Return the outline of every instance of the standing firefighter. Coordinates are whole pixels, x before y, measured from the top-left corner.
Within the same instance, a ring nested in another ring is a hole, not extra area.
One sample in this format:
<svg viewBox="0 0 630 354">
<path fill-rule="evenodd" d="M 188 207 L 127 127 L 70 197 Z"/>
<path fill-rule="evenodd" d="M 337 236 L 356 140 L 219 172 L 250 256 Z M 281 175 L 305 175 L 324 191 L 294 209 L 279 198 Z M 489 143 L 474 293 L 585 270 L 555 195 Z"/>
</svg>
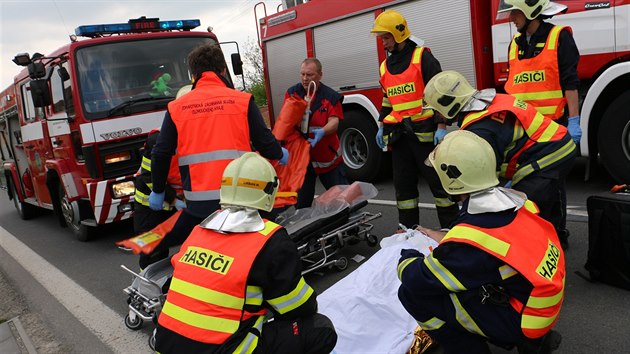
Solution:
<svg viewBox="0 0 630 354">
<path fill-rule="evenodd" d="M 224 171 L 220 189 L 220 201 L 222 208 L 211 215 L 195 228 L 180 250 L 172 259 L 174 270 L 173 277 L 162 312 L 159 317 L 156 338 L 156 349 L 161 353 L 265 353 L 283 354 L 296 353 L 329 354 L 335 345 L 337 337 L 333 325 L 327 317 L 317 313 L 316 293 L 301 276 L 301 262 L 295 246 L 284 228 L 260 217 L 259 211 L 271 212 L 279 183 L 276 173 L 270 163 L 255 153 L 247 153 L 229 164 Z"/>
<path fill-rule="evenodd" d="M 509 75 L 505 85 L 506 92 L 532 105 L 545 116 L 567 127 L 576 145 L 580 142 L 581 135 L 578 89 L 580 84 L 577 71 L 580 55 L 572 34 L 572 28 L 565 26 L 556 26 L 543 20 L 565 11 L 568 6 L 555 3 L 548 0 L 505 0 L 505 8 L 499 9 L 499 16 L 509 12 L 509 17 L 519 31 L 514 36 L 509 46 L 508 59 Z M 562 217 L 557 230 L 563 242 L 563 246 L 568 247 L 569 232 L 566 228 L 566 189 L 564 183 L 561 183 L 558 192 L 562 201 Z"/>
<path fill-rule="evenodd" d="M 433 76 L 441 71 L 440 64 L 427 48 L 413 40 L 405 19 L 399 12 L 388 10 L 380 14 L 375 20 L 371 31 L 380 37 L 384 47 L 391 54 L 380 66 L 380 81 L 384 94 L 379 120 L 379 128 L 376 139 L 379 147 L 384 148 L 387 144 L 392 150 L 393 175 L 399 218 L 399 222 L 407 227 L 411 227 L 419 223 L 418 192 L 418 173 L 422 173 L 430 188 L 434 198 L 440 224 L 444 228 L 449 227 L 457 214 L 458 206 L 450 200 L 440 185 L 437 175 L 430 167 L 424 165 L 424 161 L 433 148 L 446 134 L 444 121 L 432 111 L 423 108 L 423 92 L 425 85 Z"/>
<path fill-rule="evenodd" d="M 492 148 L 488 142 L 471 132 L 459 130 L 448 134 L 429 157 L 429 162 L 437 172 L 444 188 L 462 202 L 462 209 L 452 229 L 446 233 L 421 228 L 440 244 L 426 257 L 416 250 L 402 249 L 398 267 L 398 275 L 401 281 L 398 296 L 402 304 L 429 336 L 444 348 L 444 353 L 490 353 L 488 342 L 510 349 L 517 345 L 519 354 L 548 353 L 559 347 L 561 335 L 551 330 L 558 318 L 564 295 L 565 259 L 558 238 L 552 225 L 536 215 L 536 206 L 521 193 L 511 189 L 496 187 L 499 183 L 495 171 L 496 160 Z"/>
<path fill-rule="evenodd" d="M 494 89 L 475 90 L 462 75 L 454 71 L 445 71 L 435 76 L 428 84 L 425 90 L 425 98 L 428 105 L 439 111 L 447 118 L 456 120 L 461 129 L 473 132 L 489 142 L 495 154 L 497 170 L 500 176 L 510 180 L 509 184 L 516 189 L 525 193 L 529 199 L 537 203 L 540 209 L 540 216 L 551 223 L 557 230 L 561 223 L 563 212 L 559 190 L 574 163 L 577 148 L 565 127 L 544 116 L 530 105 L 508 94 L 497 94 Z M 561 242 L 565 241 L 559 233 Z"/>
</svg>

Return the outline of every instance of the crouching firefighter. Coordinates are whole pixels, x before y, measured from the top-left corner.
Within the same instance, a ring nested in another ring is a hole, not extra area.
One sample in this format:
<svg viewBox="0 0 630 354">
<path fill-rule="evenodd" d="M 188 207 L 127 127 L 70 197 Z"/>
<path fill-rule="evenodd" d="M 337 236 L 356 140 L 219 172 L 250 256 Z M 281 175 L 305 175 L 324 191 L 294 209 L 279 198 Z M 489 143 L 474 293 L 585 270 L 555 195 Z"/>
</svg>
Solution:
<svg viewBox="0 0 630 354">
<path fill-rule="evenodd" d="M 520 192 L 497 186 L 499 182 L 495 174 L 496 161 L 492 147 L 486 140 L 469 131 L 459 130 L 448 134 L 429 156 L 428 161 L 437 172 L 445 190 L 463 203 L 454 227 L 448 233 L 423 229 L 440 244 L 426 257 L 416 250 L 402 249 L 397 271 L 401 281 L 398 296 L 405 309 L 415 318 L 421 328 L 448 353 L 490 353 L 488 342 L 509 349 L 517 347 L 519 353 L 549 353 L 559 347 L 561 335 L 552 329 L 558 318 L 564 295 L 565 259 L 558 237 L 552 225 L 537 215 L 537 207 Z"/>
<path fill-rule="evenodd" d="M 260 217 L 259 210 L 271 211 L 279 183 L 272 165 L 256 153 L 249 152 L 229 163 L 223 174 L 220 190 L 221 209 L 212 214 L 195 227 L 179 251 L 172 259 L 174 273 L 162 312 L 159 317 L 156 335 L 156 350 L 161 353 L 330 353 L 336 344 L 337 336 L 331 321 L 323 315 L 317 313 L 316 293 L 301 276 L 301 262 L 295 245 L 284 228 Z"/>
</svg>

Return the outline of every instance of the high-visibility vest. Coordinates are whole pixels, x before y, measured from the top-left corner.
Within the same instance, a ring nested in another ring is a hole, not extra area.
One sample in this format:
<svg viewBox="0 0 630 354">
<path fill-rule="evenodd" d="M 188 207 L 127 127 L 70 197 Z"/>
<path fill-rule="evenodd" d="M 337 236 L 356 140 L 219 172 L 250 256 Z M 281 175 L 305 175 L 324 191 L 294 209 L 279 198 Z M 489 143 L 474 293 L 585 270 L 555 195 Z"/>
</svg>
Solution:
<svg viewBox="0 0 630 354">
<path fill-rule="evenodd" d="M 535 144 L 558 141 L 566 137 L 568 133 L 567 128 L 545 117 L 530 105 L 510 95 L 504 94 L 497 94 L 490 105 L 485 110 L 466 114 L 459 128 L 464 129 L 471 124 L 485 117 L 504 111 L 513 112 L 521 126 L 515 126 L 515 129 L 523 129 L 528 138 L 521 148 L 517 150 L 506 151 L 501 168 L 501 175 L 512 180 L 514 184 L 536 170 L 542 169 L 556 162 L 569 155 L 577 148 L 571 139 L 566 139 L 567 143 L 552 153 L 542 156 L 533 164 L 519 165 L 518 160 L 522 153 Z"/>
<path fill-rule="evenodd" d="M 151 174 L 151 162 L 150 151 L 145 151 L 141 161 L 141 165 L 135 176 L 135 185 L 134 200 L 143 205 L 149 207 L 149 201 L 148 199 L 152 189 Z M 167 178 L 167 184 L 174 190 L 176 195 L 182 193 L 182 184 L 177 163 L 176 156 L 174 156 L 171 161 L 170 167 Z M 172 205 L 166 205 L 162 210 L 170 210 L 175 207 Z"/>
<path fill-rule="evenodd" d="M 174 268 L 173 276 L 166 300 L 158 320 L 160 325 L 187 338 L 204 343 L 221 344 L 228 340 L 238 329 L 241 323 L 255 317 L 259 317 L 255 322 L 262 326 L 265 310 L 262 306 L 263 302 L 263 288 L 247 285 L 248 275 L 257 256 L 270 238 L 282 226 L 266 220 L 262 231 L 234 234 L 224 234 L 196 226 L 179 251 L 171 260 Z M 260 309 L 253 312 L 245 310 L 245 305 L 258 307 Z M 253 342 L 250 349 L 242 352 L 252 352 L 257 343 Z"/>
<path fill-rule="evenodd" d="M 555 120 L 563 116 L 566 99 L 563 94 L 560 79 L 560 74 L 558 62 L 558 46 L 560 33 L 564 28 L 571 32 L 571 27 L 559 26 L 554 26 L 549 33 L 543 50 L 536 57 L 518 59 L 518 46 L 516 40 L 521 34 L 517 33 L 510 43 L 508 56 L 509 72 L 504 88 L 506 92 L 532 105 L 546 117 Z"/>
<path fill-rule="evenodd" d="M 422 72 L 421 60 L 424 47 L 416 47 L 413 52 L 412 59 L 406 70 L 399 74 L 391 74 L 387 68 L 386 60 L 381 63 L 380 68 L 380 83 L 392 107 L 392 112 L 382 120 L 384 124 L 395 124 L 400 122 L 405 118 L 410 118 L 412 122 L 421 121 L 433 117 L 433 110 L 423 110 L 423 96 L 425 87 Z"/>
<path fill-rule="evenodd" d="M 538 338 L 543 336 L 552 328 L 556 321 L 563 301 L 565 280 L 565 258 L 553 225 L 523 207 L 517 211 L 517 215 L 513 222 L 505 226 L 496 228 L 483 228 L 468 224 L 459 224 L 452 228 L 440 243 L 453 242 L 465 243 L 478 248 L 496 257 L 505 263 L 510 268 L 502 267 L 507 274 L 506 269 L 510 269 L 511 273 L 503 278 L 509 277 L 516 271 L 526 278 L 533 286 L 532 291 L 524 304 L 515 298 L 510 298 L 510 304 L 521 316 L 521 328 L 525 336 L 529 338 Z"/>
<path fill-rule="evenodd" d="M 233 160 L 245 153 L 251 151 L 248 118 L 248 107 L 251 98 L 250 94 L 228 88 L 214 72 L 204 72 L 201 79 L 197 83 L 195 89 L 168 104 L 168 110 L 177 129 L 177 157 L 186 200 L 190 202 L 200 202 L 219 199 L 220 182 L 225 167 Z"/>
</svg>

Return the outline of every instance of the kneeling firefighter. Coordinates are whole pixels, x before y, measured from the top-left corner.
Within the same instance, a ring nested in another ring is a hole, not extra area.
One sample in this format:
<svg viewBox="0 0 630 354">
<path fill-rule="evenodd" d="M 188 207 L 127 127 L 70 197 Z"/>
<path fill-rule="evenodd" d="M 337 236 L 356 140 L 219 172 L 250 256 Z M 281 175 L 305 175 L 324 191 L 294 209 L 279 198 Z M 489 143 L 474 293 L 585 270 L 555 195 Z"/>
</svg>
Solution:
<svg viewBox="0 0 630 354">
<path fill-rule="evenodd" d="M 212 214 L 195 227 L 179 251 L 172 259 L 174 270 L 173 277 L 162 312 L 159 317 L 156 335 L 156 350 L 161 353 L 201 352 L 206 353 L 330 353 L 336 344 L 337 336 L 331 321 L 323 315 L 317 313 L 316 293 L 301 276 L 301 262 L 295 245 L 284 228 L 261 217 L 258 210 L 267 211 L 272 209 L 279 182 L 274 170 L 269 162 L 256 153 L 248 152 L 228 164 L 223 173 L 220 190 L 221 209 Z"/>
</svg>

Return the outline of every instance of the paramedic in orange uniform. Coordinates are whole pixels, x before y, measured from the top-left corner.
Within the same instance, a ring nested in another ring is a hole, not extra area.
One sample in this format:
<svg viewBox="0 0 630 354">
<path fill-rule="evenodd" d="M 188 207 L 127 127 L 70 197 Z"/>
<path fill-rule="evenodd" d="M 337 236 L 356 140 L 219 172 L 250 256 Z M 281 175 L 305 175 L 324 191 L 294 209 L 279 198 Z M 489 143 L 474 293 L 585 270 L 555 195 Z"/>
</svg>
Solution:
<svg viewBox="0 0 630 354">
<path fill-rule="evenodd" d="M 220 46 L 207 44 L 196 48 L 188 55 L 188 64 L 194 83 L 190 92 L 169 103 L 157 141 L 153 149 L 151 163 L 153 188 L 149 198 L 149 205 L 154 211 L 162 208 L 165 187 L 171 159 L 176 152 L 186 203 L 186 207 L 172 230 L 156 248 L 155 253 L 183 242 L 195 225 L 219 208 L 219 192 L 221 177 L 224 168 L 229 162 L 254 148 L 264 157 L 273 160 L 279 160 L 282 165 L 288 160 L 288 152 L 282 148 L 265 124 L 251 94 L 234 90 L 228 77 L 227 66 Z"/>
<path fill-rule="evenodd" d="M 514 23 L 518 32 L 514 36 L 509 46 L 508 53 L 509 76 L 505 84 L 505 91 L 510 94 L 536 107 L 539 112 L 567 127 L 576 145 L 580 142 L 582 131 L 580 125 L 579 100 L 578 90 L 580 83 L 577 71 L 580 55 L 572 34 L 572 28 L 565 26 L 556 26 L 543 20 L 567 11 L 567 6 L 546 0 L 505 0 L 505 4 L 499 10 L 499 17 L 509 15 L 510 21 Z M 561 180 L 556 194 L 562 204 L 562 215 L 557 231 L 565 249 L 567 249 L 569 232 L 566 228 L 566 194 L 565 181 Z"/>
<path fill-rule="evenodd" d="M 309 84 L 314 81 L 314 92 L 310 92 L 310 112 L 308 112 L 308 140 L 311 145 L 310 157 L 311 161 L 308 167 L 303 184 L 298 192 L 297 209 L 310 207 L 314 198 L 316 181 L 318 177 L 323 186 L 328 189 L 336 185 L 348 185 L 344 169 L 339 139 L 337 135 L 337 131 L 340 121 L 344 119 L 342 106 L 343 96 L 320 81 L 323 75 L 321 62 L 315 58 L 307 58 L 301 63 L 300 72 L 301 81 L 287 90 L 285 94 L 285 99 L 296 94 L 302 98 L 307 98 Z"/>
<path fill-rule="evenodd" d="M 458 198 L 463 204 L 454 226 L 447 233 L 419 228 L 440 243 L 427 257 L 414 249 L 402 249 L 397 269 L 401 284 L 398 294 L 401 303 L 428 335 L 444 349 L 444 353 L 490 353 L 488 342 L 507 349 L 517 346 L 519 354 L 548 353 L 560 347 L 561 335 L 552 329 L 557 320 L 564 297 L 565 258 L 553 225 L 538 216 L 536 205 L 518 191 L 499 187 L 495 169 L 496 161 L 492 147 L 484 139 L 469 131 L 460 130 L 447 134 L 428 159 L 448 193 Z"/>
<path fill-rule="evenodd" d="M 250 152 L 233 161 L 226 167 L 221 181 L 220 196 L 221 209 L 212 214 L 196 227 L 171 261 L 175 270 L 164 306 L 159 316 L 156 334 L 156 350 L 161 353 L 210 353 L 329 354 L 336 344 L 337 336 L 331 321 L 325 316 L 317 313 L 316 293 L 305 281 L 301 274 L 301 262 L 295 245 L 283 227 L 261 217 L 259 211 L 269 212 L 273 206 L 279 183 L 275 171 L 269 162 L 257 154 Z"/>
<path fill-rule="evenodd" d="M 399 223 L 409 228 L 419 223 L 418 190 L 418 173 L 422 174 L 432 193 L 441 227 L 448 228 L 457 215 L 458 209 L 457 204 L 448 199 L 448 195 L 442 188 L 437 177 L 432 169 L 424 165 L 424 161 L 433 148 L 446 135 L 445 122 L 431 110 L 423 107 L 423 92 L 425 84 L 436 74 L 442 71 L 440 64 L 428 48 L 422 46 L 422 41 L 412 37 L 405 18 L 395 10 L 386 10 L 376 18 L 371 32 L 379 36 L 384 47 L 390 54 L 380 67 L 380 81 L 384 94 L 379 120 L 379 129 L 376 137 L 377 143 L 381 148 L 387 146 L 391 149 L 393 174 Z"/>
</svg>

